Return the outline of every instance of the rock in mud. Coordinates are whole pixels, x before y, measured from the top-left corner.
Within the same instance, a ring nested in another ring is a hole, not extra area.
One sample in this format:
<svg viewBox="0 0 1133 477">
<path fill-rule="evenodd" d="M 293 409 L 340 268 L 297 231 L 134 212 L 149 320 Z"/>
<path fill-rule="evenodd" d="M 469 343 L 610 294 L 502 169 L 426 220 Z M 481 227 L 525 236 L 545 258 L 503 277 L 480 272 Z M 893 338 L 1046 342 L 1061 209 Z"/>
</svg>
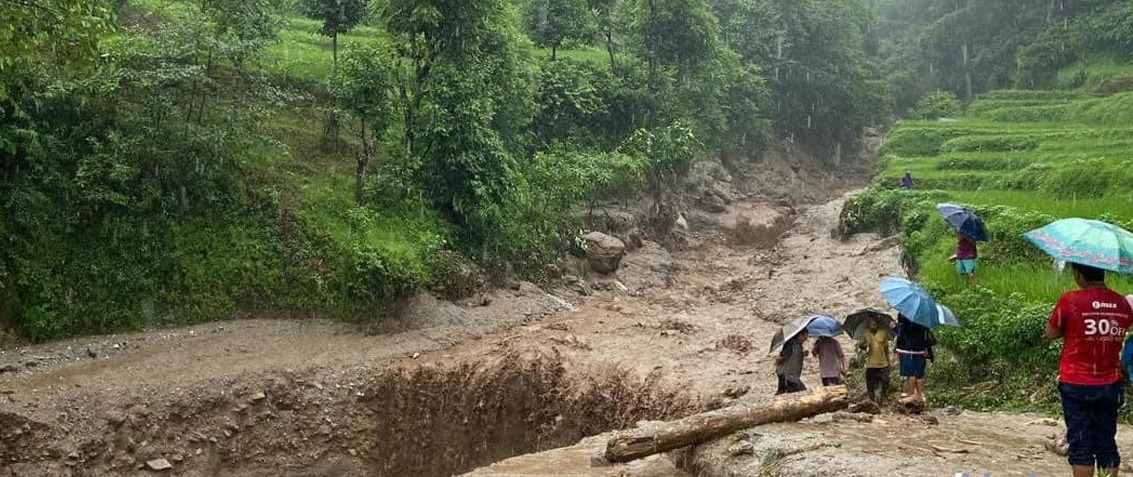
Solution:
<svg viewBox="0 0 1133 477">
<path fill-rule="evenodd" d="M 699 205 L 707 211 L 714 213 L 723 213 L 727 211 L 726 202 L 723 198 L 716 194 L 709 192 L 704 195 L 699 201 Z"/>
<path fill-rule="evenodd" d="M 865 401 L 858 402 L 848 407 L 848 412 L 859 414 L 872 414 L 874 415 L 881 414 L 881 408 L 876 402 L 867 400 Z"/>
<path fill-rule="evenodd" d="M 146 467 L 153 471 L 163 471 L 170 470 L 173 468 L 172 464 L 165 459 L 155 459 L 147 462 Z"/>
<path fill-rule="evenodd" d="M 832 414 L 833 420 L 837 422 L 844 421 L 853 421 L 863 423 L 873 423 L 873 415 L 865 413 L 857 413 L 840 411 Z"/>
<path fill-rule="evenodd" d="M 684 231 L 689 231 L 689 225 L 687 221 L 683 215 L 679 215 L 675 222 L 675 226 Z"/>
<path fill-rule="evenodd" d="M 1063 457 L 1068 456 L 1068 444 L 1065 437 L 1060 437 L 1056 439 L 1047 439 L 1044 443 L 1044 448 L 1050 452 Z"/>
<path fill-rule="evenodd" d="M 728 451 L 730 456 L 736 457 L 749 455 L 753 455 L 755 450 L 753 444 L 746 440 L 744 440 L 731 445 Z"/>
<path fill-rule="evenodd" d="M 750 392 L 750 386 L 742 385 L 744 386 L 735 386 L 727 388 L 723 393 L 723 396 L 733 399 L 736 399 L 745 395 Z"/>
<path fill-rule="evenodd" d="M 625 255 L 626 245 L 620 240 L 616 238 L 600 232 L 590 232 L 584 236 L 587 246 L 587 250 L 586 257 L 591 269 L 599 273 L 607 274 L 615 272 L 620 264 Z"/>
<path fill-rule="evenodd" d="M 921 415 L 925 410 L 925 404 L 923 400 L 911 397 L 902 398 L 893 404 L 894 408 L 898 413 L 910 415 Z"/>
</svg>

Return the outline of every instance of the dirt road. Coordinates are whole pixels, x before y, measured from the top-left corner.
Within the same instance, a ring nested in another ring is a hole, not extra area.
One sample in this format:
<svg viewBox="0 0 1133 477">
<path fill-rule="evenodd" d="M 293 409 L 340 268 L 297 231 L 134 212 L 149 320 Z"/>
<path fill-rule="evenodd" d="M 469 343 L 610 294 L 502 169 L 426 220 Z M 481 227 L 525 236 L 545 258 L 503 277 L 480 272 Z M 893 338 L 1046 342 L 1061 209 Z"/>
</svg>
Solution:
<svg viewBox="0 0 1133 477">
<path fill-rule="evenodd" d="M 724 229 L 692 239 L 693 246 L 672 256 L 650 244 L 630 255 L 617 276 L 572 283 L 548 292 L 520 283 L 460 305 L 421 296 L 397 323 L 404 331 L 370 337 L 352 326 L 320 321 L 245 321 L 129 335 L 90 338 L 3 351 L 0 362 L 0 476 L 149 475 L 168 464 L 165 474 L 189 476 L 440 476 L 457 474 L 517 455 L 543 451 L 483 469 L 472 475 L 592 475 L 683 476 L 665 457 L 605 470 L 588 469 L 588 456 L 603 440 L 581 438 L 635 425 L 636 421 L 670 418 L 725 403 L 730 396 L 769 400 L 776 385 L 767 344 L 781 322 L 798 314 L 820 312 L 838 316 L 863 306 L 883 306 L 875 287 L 880 276 L 900 273 L 896 242 L 865 234 L 842 242 L 831 237 L 844 197 L 798 213 L 763 202 L 736 202 L 721 219 Z M 1063 473 L 1062 459 L 1042 451 L 1040 438 L 1059 431 L 1032 416 L 965 414 L 939 417 L 939 425 L 888 414 L 868 423 L 819 421 L 769 427 L 746 439 L 754 446 L 805 446 L 814 441 L 826 444 L 776 460 L 777 475 L 950 475 L 962 471 Z M 705 475 L 756 475 L 741 458 L 716 460 L 728 452 L 707 446 L 691 459 Z M 817 386 L 815 361 L 807 360 L 806 385 Z M 965 447 L 966 453 L 942 453 L 933 446 Z"/>
</svg>

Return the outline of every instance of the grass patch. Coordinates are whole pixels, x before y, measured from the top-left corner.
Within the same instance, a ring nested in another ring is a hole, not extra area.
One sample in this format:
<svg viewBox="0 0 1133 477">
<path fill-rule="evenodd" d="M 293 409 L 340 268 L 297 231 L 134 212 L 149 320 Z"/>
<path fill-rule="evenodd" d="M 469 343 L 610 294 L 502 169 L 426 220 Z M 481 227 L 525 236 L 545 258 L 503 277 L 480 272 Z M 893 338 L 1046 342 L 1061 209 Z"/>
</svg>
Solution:
<svg viewBox="0 0 1133 477">
<path fill-rule="evenodd" d="M 265 66 L 268 71 L 285 78 L 325 83 L 333 74 L 333 44 L 331 38 L 318 34 L 321 22 L 296 15 L 287 15 L 283 17 L 284 24 L 278 32 L 278 41 L 267 48 L 269 60 Z M 339 55 L 353 44 L 367 44 L 380 41 L 382 33 L 380 29 L 369 26 L 359 26 L 344 34 L 339 35 L 338 42 Z"/>
</svg>

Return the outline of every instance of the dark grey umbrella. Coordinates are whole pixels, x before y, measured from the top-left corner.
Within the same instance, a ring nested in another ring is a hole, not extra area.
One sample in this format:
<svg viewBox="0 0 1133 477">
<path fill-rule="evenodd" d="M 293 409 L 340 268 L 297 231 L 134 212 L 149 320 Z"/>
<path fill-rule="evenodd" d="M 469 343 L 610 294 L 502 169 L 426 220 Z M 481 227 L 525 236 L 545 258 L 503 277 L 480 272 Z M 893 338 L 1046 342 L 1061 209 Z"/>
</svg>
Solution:
<svg viewBox="0 0 1133 477">
<path fill-rule="evenodd" d="M 854 312 L 847 316 L 843 324 L 844 331 L 852 337 L 855 341 L 860 340 L 868 328 L 868 318 L 873 317 L 878 318 L 880 329 L 890 330 L 893 320 L 891 315 L 882 311 L 872 308 L 865 308 Z"/>
<path fill-rule="evenodd" d="M 785 324 L 781 328 L 773 337 L 769 353 L 773 353 L 778 349 L 783 346 L 785 342 L 793 338 L 806 328 L 811 322 L 822 315 L 812 314 L 797 317 L 790 320 Z"/>
</svg>

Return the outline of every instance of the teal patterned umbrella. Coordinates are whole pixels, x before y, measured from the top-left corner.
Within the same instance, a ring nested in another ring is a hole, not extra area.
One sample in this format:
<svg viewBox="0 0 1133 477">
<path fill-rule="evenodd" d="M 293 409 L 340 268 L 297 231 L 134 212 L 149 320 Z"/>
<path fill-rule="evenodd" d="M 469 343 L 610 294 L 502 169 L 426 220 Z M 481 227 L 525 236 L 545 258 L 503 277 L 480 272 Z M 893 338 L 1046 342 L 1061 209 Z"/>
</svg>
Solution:
<svg viewBox="0 0 1133 477">
<path fill-rule="evenodd" d="M 1095 220 L 1071 218 L 1056 221 L 1038 229 L 1025 233 L 1024 237 L 1035 246 L 1056 259 L 1094 267 L 1119 273 L 1133 274 L 1133 233 L 1111 224 Z"/>
</svg>

